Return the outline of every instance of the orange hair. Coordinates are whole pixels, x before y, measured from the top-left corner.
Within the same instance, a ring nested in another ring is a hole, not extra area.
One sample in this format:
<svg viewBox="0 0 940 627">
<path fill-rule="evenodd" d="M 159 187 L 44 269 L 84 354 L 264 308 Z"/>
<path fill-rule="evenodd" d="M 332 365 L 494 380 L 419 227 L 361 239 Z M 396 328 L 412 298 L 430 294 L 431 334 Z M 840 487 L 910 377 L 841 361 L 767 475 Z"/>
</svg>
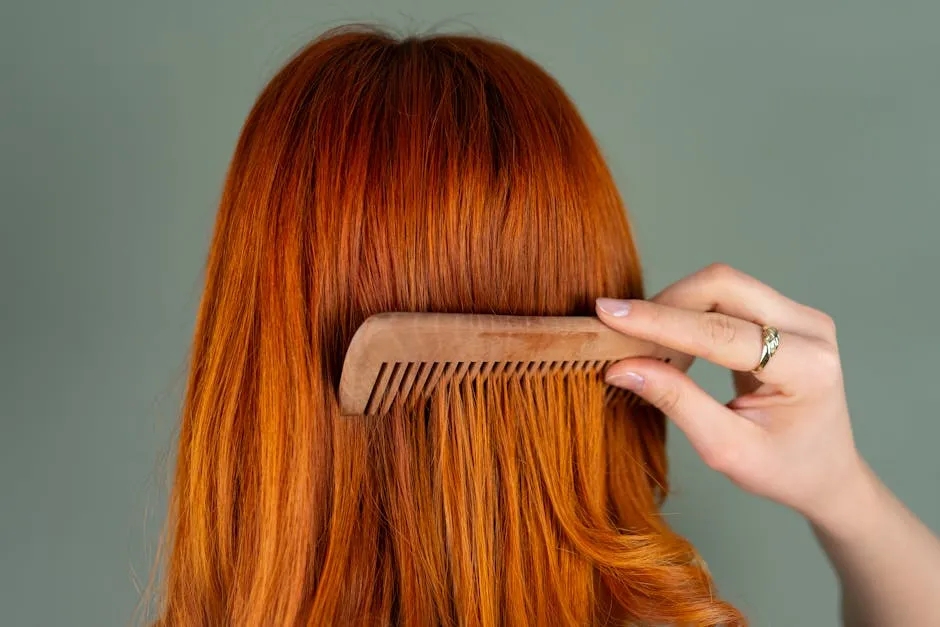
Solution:
<svg viewBox="0 0 940 627">
<path fill-rule="evenodd" d="M 691 545 L 669 529 L 658 512 L 667 487 L 664 418 L 652 409 L 622 402 L 605 405 L 601 373 L 482 376 L 443 386 L 416 411 L 396 406 L 381 418 L 340 417 L 336 392 L 344 351 L 357 327 L 368 315 L 383 311 L 479 312 L 528 315 L 593 315 L 595 297 L 642 298 L 641 272 L 622 201 L 590 132 L 560 86 L 536 64 L 503 44 L 465 35 L 396 39 L 376 30 L 342 29 L 329 32 L 301 51 L 266 85 L 244 125 L 223 189 L 195 333 L 167 526 L 169 538 L 158 625 L 469 625 L 600 624 L 624 621 L 702 625 L 744 624 L 738 611 L 716 598 L 711 579 Z"/>
</svg>

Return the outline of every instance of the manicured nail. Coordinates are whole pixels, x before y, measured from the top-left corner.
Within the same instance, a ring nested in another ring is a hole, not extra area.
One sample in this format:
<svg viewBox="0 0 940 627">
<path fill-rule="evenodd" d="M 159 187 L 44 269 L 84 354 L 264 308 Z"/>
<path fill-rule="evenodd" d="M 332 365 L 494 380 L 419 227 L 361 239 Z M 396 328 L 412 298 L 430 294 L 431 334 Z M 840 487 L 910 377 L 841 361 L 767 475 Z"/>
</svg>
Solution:
<svg viewBox="0 0 940 627">
<path fill-rule="evenodd" d="M 630 312 L 630 302 L 626 300 L 622 300 L 607 298 L 598 298 L 596 302 L 598 306 L 603 312 L 616 317 L 624 317 Z"/>
<path fill-rule="evenodd" d="M 605 381 L 609 384 L 635 392 L 640 392 L 645 382 L 645 378 L 635 372 L 616 372 L 606 376 Z"/>
</svg>

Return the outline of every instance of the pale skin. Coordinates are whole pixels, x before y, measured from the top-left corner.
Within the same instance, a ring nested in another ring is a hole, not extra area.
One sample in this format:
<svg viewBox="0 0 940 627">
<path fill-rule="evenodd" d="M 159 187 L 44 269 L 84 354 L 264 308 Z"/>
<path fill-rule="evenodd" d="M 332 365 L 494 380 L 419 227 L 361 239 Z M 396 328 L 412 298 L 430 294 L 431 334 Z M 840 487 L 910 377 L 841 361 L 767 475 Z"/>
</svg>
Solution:
<svg viewBox="0 0 940 627">
<path fill-rule="evenodd" d="M 714 399 L 681 370 L 652 359 L 628 358 L 608 367 L 608 383 L 631 390 L 660 409 L 682 430 L 705 463 L 748 492 L 776 501 L 800 513 L 811 525 L 841 581 L 843 621 L 848 626 L 906 627 L 940 625 L 940 540 L 886 488 L 858 453 L 853 439 L 834 324 L 829 315 L 789 299 L 751 276 L 717 263 L 676 282 L 648 301 L 597 299 L 597 316 L 612 328 L 709 361 L 732 370 L 736 397 L 725 405 Z M 763 323 L 778 328 L 780 345 L 761 373 L 750 373 L 760 361 Z"/>
</svg>

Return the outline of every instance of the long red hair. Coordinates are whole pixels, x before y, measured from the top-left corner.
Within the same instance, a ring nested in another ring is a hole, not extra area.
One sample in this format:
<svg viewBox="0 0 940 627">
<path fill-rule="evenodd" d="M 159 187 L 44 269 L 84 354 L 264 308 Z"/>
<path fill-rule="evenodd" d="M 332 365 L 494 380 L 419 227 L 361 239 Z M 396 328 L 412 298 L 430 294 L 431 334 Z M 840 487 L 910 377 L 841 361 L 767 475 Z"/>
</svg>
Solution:
<svg viewBox="0 0 940 627">
<path fill-rule="evenodd" d="M 602 624 L 610 620 L 701 625 L 744 624 L 738 611 L 715 597 L 711 579 L 689 543 L 669 529 L 658 512 L 667 487 L 664 419 L 653 410 L 626 403 L 604 404 L 604 384 L 598 373 L 479 377 L 443 387 L 418 411 L 393 410 L 378 418 L 340 417 L 336 392 L 344 351 L 357 327 L 368 315 L 383 311 L 477 312 L 534 315 L 592 315 L 596 296 L 642 298 L 641 272 L 622 202 L 594 140 L 562 88 L 537 65 L 506 45 L 466 35 L 395 39 L 377 30 L 348 28 L 329 32 L 295 55 L 263 90 L 244 125 L 222 193 L 193 344 L 167 528 L 168 538 L 157 623 L 167 627 L 214 625 L 469 625 Z"/>
</svg>

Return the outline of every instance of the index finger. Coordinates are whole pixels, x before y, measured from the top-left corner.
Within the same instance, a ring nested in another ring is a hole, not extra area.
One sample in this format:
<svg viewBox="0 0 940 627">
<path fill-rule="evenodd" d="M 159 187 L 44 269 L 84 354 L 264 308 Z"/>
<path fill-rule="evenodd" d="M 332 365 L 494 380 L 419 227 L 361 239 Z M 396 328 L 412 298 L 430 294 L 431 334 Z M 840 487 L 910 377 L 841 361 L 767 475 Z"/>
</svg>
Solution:
<svg viewBox="0 0 940 627">
<path fill-rule="evenodd" d="M 684 353 L 697 356 L 735 371 L 750 372 L 757 366 L 760 360 L 763 343 L 761 326 L 749 321 L 715 312 L 700 312 L 639 300 L 619 301 L 597 299 L 597 313 L 599 318 L 611 327 L 628 335 L 641 338 Z M 779 348 L 765 368 L 754 376 L 763 381 L 774 383 L 789 381 L 805 372 L 807 366 L 798 357 L 808 341 L 799 335 L 778 331 L 780 338 Z"/>
<path fill-rule="evenodd" d="M 661 304 L 700 311 L 715 311 L 753 322 L 772 324 L 806 336 L 830 340 L 833 336 L 831 319 L 823 313 L 789 298 L 751 276 L 724 264 L 713 264 L 668 286 L 649 300 Z"/>
</svg>

